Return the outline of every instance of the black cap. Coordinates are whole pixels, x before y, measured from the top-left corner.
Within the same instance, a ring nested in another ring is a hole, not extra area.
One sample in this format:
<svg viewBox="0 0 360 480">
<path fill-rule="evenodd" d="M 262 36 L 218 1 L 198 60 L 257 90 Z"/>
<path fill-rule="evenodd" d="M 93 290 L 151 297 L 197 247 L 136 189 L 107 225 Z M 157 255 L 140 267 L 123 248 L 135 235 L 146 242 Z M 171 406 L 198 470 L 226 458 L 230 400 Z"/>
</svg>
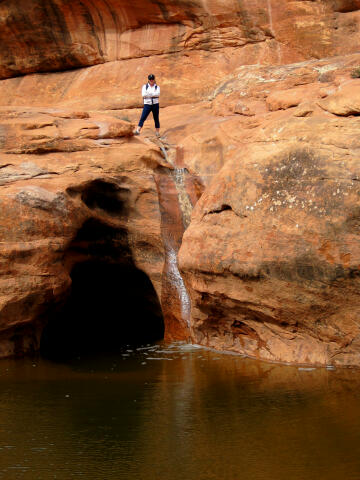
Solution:
<svg viewBox="0 0 360 480">
<path fill-rule="evenodd" d="M 155 80 L 155 75 L 153 74 L 149 74 L 148 76 L 148 80 Z"/>
</svg>

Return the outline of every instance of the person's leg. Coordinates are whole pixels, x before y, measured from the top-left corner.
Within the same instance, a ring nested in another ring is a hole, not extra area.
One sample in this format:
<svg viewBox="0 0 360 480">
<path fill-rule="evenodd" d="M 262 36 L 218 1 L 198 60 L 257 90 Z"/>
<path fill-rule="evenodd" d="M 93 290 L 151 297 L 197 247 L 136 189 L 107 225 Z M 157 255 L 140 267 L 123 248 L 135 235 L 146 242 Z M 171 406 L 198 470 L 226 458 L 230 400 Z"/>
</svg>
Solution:
<svg viewBox="0 0 360 480">
<path fill-rule="evenodd" d="M 152 109 L 154 121 L 155 123 L 156 135 L 159 136 L 160 136 L 160 131 L 159 112 L 159 104 L 156 104 L 152 105 L 153 109 Z"/>
<path fill-rule="evenodd" d="M 139 134 L 143 125 L 151 111 L 151 105 L 144 105 L 141 117 L 139 121 L 138 126 L 135 132 L 137 134 Z"/>
</svg>

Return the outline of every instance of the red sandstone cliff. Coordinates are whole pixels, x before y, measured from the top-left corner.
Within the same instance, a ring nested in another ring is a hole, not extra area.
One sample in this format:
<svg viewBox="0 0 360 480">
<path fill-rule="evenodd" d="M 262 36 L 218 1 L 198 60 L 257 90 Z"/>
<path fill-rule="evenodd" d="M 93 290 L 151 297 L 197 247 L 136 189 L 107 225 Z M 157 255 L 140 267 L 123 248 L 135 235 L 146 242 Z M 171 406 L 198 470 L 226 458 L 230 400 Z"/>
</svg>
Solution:
<svg viewBox="0 0 360 480">
<path fill-rule="evenodd" d="M 63 0 L 19 2 L 8 0 L 0 3 L 0 117 L 0 263 L 0 355 L 6 355 L 38 349 L 42 331 L 52 311 L 59 309 L 71 290 L 71 271 L 78 263 L 95 259 L 137 269 L 148 276 L 162 305 L 168 338 L 191 338 L 198 343 L 274 361 L 320 364 L 359 365 L 360 261 L 359 226 L 360 216 L 358 115 L 360 111 L 360 80 L 351 78 L 351 71 L 360 64 L 359 43 L 360 1 L 339 0 L 321 2 L 260 0 L 254 1 L 173 2 L 74 1 L 70 3 Z M 155 73 L 162 87 L 161 118 L 168 158 L 152 140 L 150 120 L 140 139 L 131 136 L 140 108 L 139 88 L 150 71 Z M 172 254 L 180 247 L 183 229 L 188 226 L 188 212 L 200 196 L 181 246 L 179 260 L 191 301 L 190 318 L 186 317 L 181 301 L 182 289 Z M 185 168 L 177 184 L 173 165 Z"/>
</svg>

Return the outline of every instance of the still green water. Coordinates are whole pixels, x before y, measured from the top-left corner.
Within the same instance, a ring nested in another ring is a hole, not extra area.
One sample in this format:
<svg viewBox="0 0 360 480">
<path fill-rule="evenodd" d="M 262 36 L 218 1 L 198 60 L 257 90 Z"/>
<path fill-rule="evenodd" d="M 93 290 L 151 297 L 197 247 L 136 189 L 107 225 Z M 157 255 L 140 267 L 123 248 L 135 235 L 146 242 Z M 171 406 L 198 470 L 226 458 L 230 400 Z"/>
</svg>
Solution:
<svg viewBox="0 0 360 480">
<path fill-rule="evenodd" d="M 81 357 L 64 364 L 47 361 L 43 359 L 6 360 L 0 361 L 0 479 L 15 479 L 160 480 L 317 480 L 360 479 L 360 372 L 356 370 L 303 369 L 263 363 L 180 344 L 160 344 L 140 349 L 125 347 L 120 353 Z"/>
</svg>

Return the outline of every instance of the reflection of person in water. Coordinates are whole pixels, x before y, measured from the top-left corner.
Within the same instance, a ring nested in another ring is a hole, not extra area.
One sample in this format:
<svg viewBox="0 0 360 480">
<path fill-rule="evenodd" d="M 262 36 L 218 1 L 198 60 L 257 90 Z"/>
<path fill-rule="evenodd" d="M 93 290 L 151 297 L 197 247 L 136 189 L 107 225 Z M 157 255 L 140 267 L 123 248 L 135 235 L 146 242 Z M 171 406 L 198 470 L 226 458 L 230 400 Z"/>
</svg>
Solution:
<svg viewBox="0 0 360 480">
<path fill-rule="evenodd" d="M 144 105 L 141 117 L 139 121 L 138 126 L 135 132 L 135 135 L 139 135 L 142 127 L 148 116 L 152 111 L 155 124 L 156 134 L 157 138 L 160 136 L 159 109 L 159 105 L 160 87 L 156 84 L 155 80 L 155 76 L 152 74 L 148 74 L 148 83 L 142 86 L 142 96 L 144 100 Z"/>
</svg>

